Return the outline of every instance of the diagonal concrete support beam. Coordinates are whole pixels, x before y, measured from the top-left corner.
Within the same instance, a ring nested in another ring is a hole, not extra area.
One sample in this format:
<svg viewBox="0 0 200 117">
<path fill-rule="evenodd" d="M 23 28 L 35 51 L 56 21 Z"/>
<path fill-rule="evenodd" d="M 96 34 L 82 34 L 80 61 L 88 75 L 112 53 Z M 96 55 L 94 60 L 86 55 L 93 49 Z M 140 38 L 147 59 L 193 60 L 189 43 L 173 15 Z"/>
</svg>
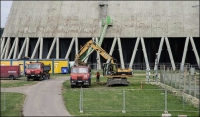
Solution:
<svg viewBox="0 0 200 117">
<path fill-rule="evenodd" d="M 83 60 L 86 64 L 87 63 L 89 56 L 94 50 L 90 47 L 87 52 L 85 59 L 84 57 Z M 95 37 L 93 37 L 92 39 L 94 42 L 95 38 Z"/>
<path fill-rule="evenodd" d="M 8 37 L 6 45 L 6 52 L 4 58 L 5 59 L 7 59 L 9 50 L 10 50 L 10 39 L 11 41 L 10 37 Z"/>
<path fill-rule="evenodd" d="M 1 43 L 1 52 L 2 54 L 3 50 L 5 43 L 5 37 L 3 37 Z"/>
<path fill-rule="evenodd" d="M 74 39 L 73 37 L 69 47 L 66 55 L 65 58 L 66 60 L 68 58 L 72 49 L 73 45 L 75 41 L 75 37 Z"/>
<path fill-rule="evenodd" d="M 100 56 L 98 52 L 96 52 L 97 54 L 97 70 L 100 70 L 101 69 L 101 65 Z M 97 44 L 99 41 L 97 37 L 96 40 Z"/>
<path fill-rule="evenodd" d="M 190 37 L 190 41 L 193 48 L 194 53 L 197 61 L 197 63 L 200 69 L 200 59 L 198 54 L 197 51 L 193 38 L 194 37 Z"/>
<path fill-rule="evenodd" d="M 13 59 L 16 59 L 16 55 L 18 54 L 18 48 L 19 38 L 17 37 L 14 39 L 16 40 L 15 45 L 15 49 Z"/>
<path fill-rule="evenodd" d="M 10 59 L 12 54 L 13 53 L 16 41 L 15 39 L 14 41 L 9 54 L 8 57 L 8 59 Z"/>
<path fill-rule="evenodd" d="M 158 63 L 157 63 L 158 65 L 159 61 L 162 49 L 165 37 L 162 37 L 160 43 L 158 51 L 157 59 L 156 57 Z M 157 68 L 157 65 L 155 63 L 154 70 L 158 69 Z"/>
<path fill-rule="evenodd" d="M 146 49 L 143 37 L 141 37 L 141 41 L 142 47 L 143 52 L 146 65 L 146 69 L 149 70 L 150 70 L 149 63 L 146 51 Z"/>
<path fill-rule="evenodd" d="M 46 59 L 49 59 L 53 49 L 56 41 L 57 37 L 54 37 L 54 39 L 51 46 L 48 54 Z"/>
<path fill-rule="evenodd" d="M 186 56 L 188 48 L 189 38 L 190 37 L 187 37 L 185 43 L 183 54 L 181 63 L 181 67 L 183 67 L 185 63 Z"/>
<path fill-rule="evenodd" d="M 167 37 L 165 37 L 165 41 L 167 46 L 167 48 L 171 62 L 173 70 L 177 69 L 175 67 L 175 65 L 173 57 L 171 50 L 171 48 Z"/>
<path fill-rule="evenodd" d="M 109 54 L 110 55 L 112 56 L 114 49 L 115 46 L 117 41 L 117 38 L 115 37 L 112 44 Z M 111 61 L 109 60 L 108 59 L 106 63 L 109 63 Z"/>
<path fill-rule="evenodd" d="M 120 57 L 121 68 L 124 69 L 125 67 L 124 62 L 122 49 L 121 45 L 121 41 L 119 37 L 118 38 L 118 44 Z"/>
<path fill-rule="evenodd" d="M 30 40 L 28 36 L 26 39 L 27 39 L 26 47 L 25 56 L 28 57 L 29 44 Z"/>
<path fill-rule="evenodd" d="M 9 36 L 4 46 L 3 50 L 1 54 L 1 59 L 5 58 L 5 53 L 6 55 L 7 48 L 9 41 L 10 37 L 9 39 Z"/>
<path fill-rule="evenodd" d="M 135 45 L 131 59 L 129 66 L 129 68 L 132 68 L 134 61 L 135 57 L 138 47 L 140 40 L 139 36 L 136 41 Z"/>
<path fill-rule="evenodd" d="M 39 37 L 35 47 L 32 55 L 31 58 L 32 60 L 35 56 L 36 52 L 38 49 L 38 47 L 41 41 L 40 42 L 40 37 Z"/>
<path fill-rule="evenodd" d="M 21 58 L 23 51 L 24 53 L 24 48 L 25 48 L 27 41 L 26 43 L 27 39 L 28 38 L 26 38 L 23 43 L 22 47 L 18 56 L 18 59 Z"/>
</svg>

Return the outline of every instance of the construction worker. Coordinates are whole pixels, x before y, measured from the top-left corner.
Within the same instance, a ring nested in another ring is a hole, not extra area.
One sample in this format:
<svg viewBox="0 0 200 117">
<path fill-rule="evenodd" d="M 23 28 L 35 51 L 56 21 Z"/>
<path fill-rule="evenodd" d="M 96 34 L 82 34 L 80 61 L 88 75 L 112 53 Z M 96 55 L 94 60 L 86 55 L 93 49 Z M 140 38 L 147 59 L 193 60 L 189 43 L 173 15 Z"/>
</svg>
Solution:
<svg viewBox="0 0 200 117">
<path fill-rule="evenodd" d="M 100 73 L 98 71 L 96 74 L 96 82 L 100 82 L 99 77 L 100 79 Z"/>
</svg>

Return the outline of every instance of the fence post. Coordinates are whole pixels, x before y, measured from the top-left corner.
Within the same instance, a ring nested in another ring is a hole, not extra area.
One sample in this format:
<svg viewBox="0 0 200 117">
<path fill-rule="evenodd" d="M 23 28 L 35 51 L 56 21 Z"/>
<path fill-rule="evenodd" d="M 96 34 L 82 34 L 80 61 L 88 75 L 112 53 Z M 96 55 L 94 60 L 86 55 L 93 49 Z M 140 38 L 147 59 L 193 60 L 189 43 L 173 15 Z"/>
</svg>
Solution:
<svg viewBox="0 0 200 117">
<path fill-rule="evenodd" d="M 185 101 L 184 96 L 184 91 L 182 92 L 183 102 L 183 111 L 185 108 L 185 106 L 184 99 Z"/>
<path fill-rule="evenodd" d="M 163 65 L 164 75 L 163 74 L 163 79 L 164 83 L 163 81 L 164 85 L 166 81 L 165 82 L 166 76 L 165 69 L 165 65 Z"/>
<path fill-rule="evenodd" d="M 83 113 L 83 90 L 81 86 L 80 95 L 80 100 L 79 105 L 80 113 Z"/>
<path fill-rule="evenodd" d="M 186 83 L 187 71 L 187 65 L 184 71 L 184 91 L 186 91 Z"/>
<path fill-rule="evenodd" d="M 165 87 L 165 111 L 163 112 L 168 113 L 167 108 L 167 89 Z"/>
<path fill-rule="evenodd" d="M 191 91 L 192 89 L 191 84 L 191 80 L 192 76 L 191 78 L 191 73 L 188 75 L 189 79 L 189 95 L 191 95 Z"/>
<path fill-rule="evenodd" d="M 194 74 L 194 97 L 196 97 L 197 88 L 196 85 L 196 74 Z"/>
<path fill-rule="evenodd" d="M 122 113 L 126 113 L 125 108 L 125 90 L 123 88 L 123 106 Z"/>
<path fill-rule="evenodd" d="M 171 82 L 171 87 L 173 87 L 172 84 L 173 84 L 172 77 L 173 71 L 172 70 L 172 66 L 171 68 L 171 80 L 170 78 Z"/>
</svg>

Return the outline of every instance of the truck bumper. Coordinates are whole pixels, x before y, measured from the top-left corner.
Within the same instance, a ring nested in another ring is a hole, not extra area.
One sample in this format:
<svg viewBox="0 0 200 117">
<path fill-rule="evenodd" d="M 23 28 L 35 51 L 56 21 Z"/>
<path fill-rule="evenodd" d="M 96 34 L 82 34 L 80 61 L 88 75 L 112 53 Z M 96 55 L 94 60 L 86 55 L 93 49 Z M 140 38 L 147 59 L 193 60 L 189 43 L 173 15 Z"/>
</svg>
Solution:
<svg viewBox="0 0 200 117">
<path fill-rule="evenodd" d="M 27 74 L 24 76 L 31 78 L 36 77 L 40 77 L 42 75 L 27 75 Z"/>
<path fill-rule="evenodd" d="M 71 81 L 71 85 L 80 85 L 85 86 L 89 85 L 89 81 Z"/>
</svg>

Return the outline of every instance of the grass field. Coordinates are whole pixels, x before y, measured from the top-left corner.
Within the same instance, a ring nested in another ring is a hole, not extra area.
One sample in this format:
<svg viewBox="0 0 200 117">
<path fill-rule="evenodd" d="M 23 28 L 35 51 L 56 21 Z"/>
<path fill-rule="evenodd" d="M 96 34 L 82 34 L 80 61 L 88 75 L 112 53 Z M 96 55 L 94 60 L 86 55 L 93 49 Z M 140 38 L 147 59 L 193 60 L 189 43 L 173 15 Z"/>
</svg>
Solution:
<svg viewBox="0 0 200 117">
<path fill-rule="evenodd" d="M 5 79 L 1 79 L 1 88 L 17 87 L 22 86 L 33 85 L 41 81 L 33 81 L 32 79 L 29 81 L 27 81 L 26 77 L 22 76 L 24 77 L 21 77 L 15 80 Z M 53 79 L 53 78 L 57 78 L 61 76 L 69 76 L 69 74 L 51 74 L 50 78 Z"/>
<path fill-rule="evenodd" d="M 23 104 L 25 99 L 25 95 L 18 93 L 5 93 L 6 100 L 5 102 L 6 106 L 5 107 L 6 107 L 4 111 L 3 109 L 4 109 L 4 93 L 1 92 L 1 116 L 21 116 L 21 111 L 23 107 Z"/>
<path fill-rule="evenodd" d="M 79 112 L 80 89 L 81 88 L 75 88 L 71 89 L 69 81 L 64 82 L 64 84 L 63 97 L 65 101 L 65 105 L 70 114 L 76 116 L 161 116 L 164 110 L 164 98 L 163 91 L 159 91 L 157 86 L 155 86 L 144 84 L 145 80 L 145 76 L 136 76 L 136 77 L 128 79 L 129 82 L 130 80 L 130 86 L 119 86 L 107 87 L 103 85 L 96 84 L 96 79 L 92 77 L 92 84 L 90 88 L 83 88 L 83 113 Z M 167 99 L 168 97 L 168 109 L 171 110 L 177 109 L 179 110 L 183 109 L 183 104 L 181 99 L 173 96 L 172 94 L 168 92 Z M 169 111 L 172 115 L 173 116 L 183 115 L 184 114 L 190 116 L 197 116 L 200 114 L 197 112 L 188 112 L 191 111 L 198 111 L 198 109 L 191 106 L 185 103 L 184 108 L 184 109 L 189 111 Z M 122 90 L 126 88 L 126 113 L 122 113 Z M 140 86 L 140 82 L 143 82 L 143 89 L 142 94 L 140 90 L 139 92 Z M 106 82 L 106 78 L 100 78 L 101 83 L 102 82 Z M 150 109 L 150 111 L 133 111 L 136 110 L 147 110 Z M 136 91 L 130 91 L 127 89 L 136 89 Z M 150 107 L 152 104 L 156 105 L 154 108 Z M 153 89 L 150 91 L 145 91 L 145 89 Z M 146 100 L 147 98 L 152 100 L 148 101 Z M 158 111 L 153 111 L 155 110 L 160 110 Z"/>
</svg>

